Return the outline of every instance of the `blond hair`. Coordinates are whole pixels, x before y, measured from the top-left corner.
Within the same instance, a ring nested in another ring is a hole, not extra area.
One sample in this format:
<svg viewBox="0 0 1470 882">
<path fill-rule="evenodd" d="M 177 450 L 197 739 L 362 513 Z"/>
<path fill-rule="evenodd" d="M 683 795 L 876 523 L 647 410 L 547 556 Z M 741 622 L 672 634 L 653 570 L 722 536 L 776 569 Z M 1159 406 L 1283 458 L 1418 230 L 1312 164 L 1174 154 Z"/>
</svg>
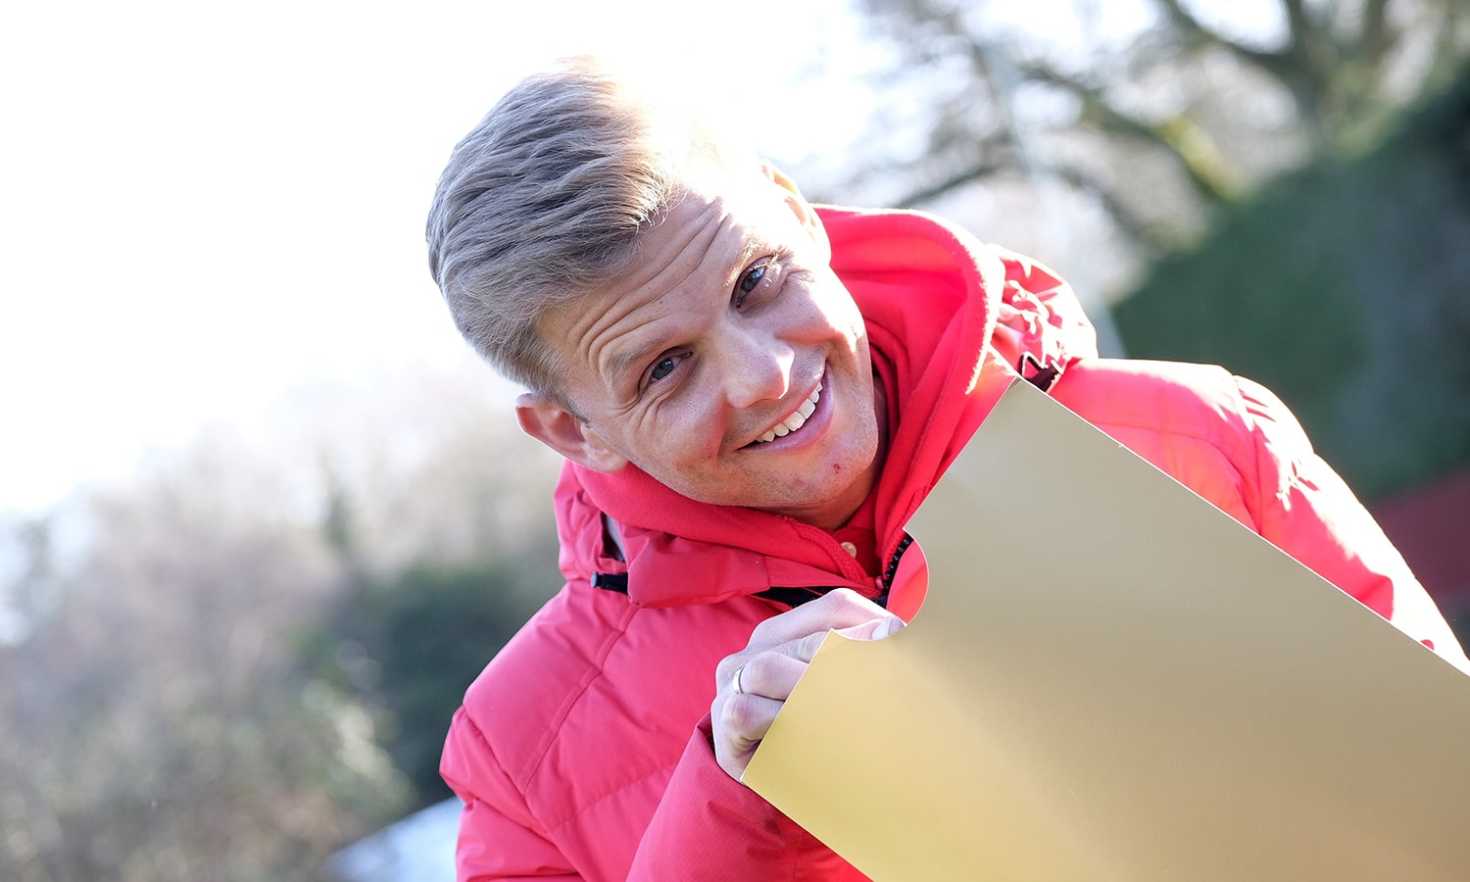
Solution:
<svg viewBox="0 0 1470 882">
<path fill-rule="evenodd" d="M 658 104 L 599 62 L 578 57 L 514 86 L 455 148 L 438 185 L 427 223 L 430 268 L 462 336 L 504 375 L 532 389 L 560 396 L 553 351 L 537 335 L 537 321 L 547 310 L 575 299 L 607 280 L 631 256 L 636 235 L 667 209 L 680 192 L 679 179 L 688 158 L 722 154 L 708 128 L 672 107 Z"/>
</svg>

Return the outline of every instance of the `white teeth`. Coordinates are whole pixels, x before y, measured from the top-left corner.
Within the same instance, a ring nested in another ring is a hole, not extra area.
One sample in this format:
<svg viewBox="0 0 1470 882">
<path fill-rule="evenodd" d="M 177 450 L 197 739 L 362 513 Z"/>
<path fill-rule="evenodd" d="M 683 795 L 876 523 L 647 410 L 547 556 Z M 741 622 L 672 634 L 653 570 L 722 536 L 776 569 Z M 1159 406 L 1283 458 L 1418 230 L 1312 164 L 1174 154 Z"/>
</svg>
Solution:
<svg viewBox="0 0 1470 882">
<path fill-rule="evenodd" d="M 815 410 L 823 387 L 819 383 L 808 398 L 799 406 L 797 410 L 780 423 L 774 426 L 758 439 L 758 443 L 768 443 L 778 437 L 782 437 L 801 428 L 810 417 Z"/>
</svg>

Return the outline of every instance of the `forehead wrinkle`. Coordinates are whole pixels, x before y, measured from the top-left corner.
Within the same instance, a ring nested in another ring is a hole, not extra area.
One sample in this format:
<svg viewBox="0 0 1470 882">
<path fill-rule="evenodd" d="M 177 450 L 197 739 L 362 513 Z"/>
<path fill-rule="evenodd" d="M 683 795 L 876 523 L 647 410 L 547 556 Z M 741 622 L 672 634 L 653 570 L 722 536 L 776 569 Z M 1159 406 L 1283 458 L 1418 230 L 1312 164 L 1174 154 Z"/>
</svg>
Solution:
<svg viewBox="0 0 1470 882">
<path fill-rule="evenodd" d="M 716 245 L 720 239 L 726 237 L 726 231 L 737 228 L 734 216 L 722 203 L 716 202 L 711 207 L 720 209 L 720 220 L 707 232 L 703 231 L 686 242 L 668 263 L 634 289 L 652 287 L 663 291 L 652 305 L 683 301 L 680 296 L 691 284 L 691 280 L 710 259 L 716 260 L 721 280 L 732 273 Z M 647 335 L 654 339 L 647 345 L 632 345 L 610 357 L 605 377 L 613 384 L 633 365 L 641 361 L 656 349 L 665 335 L 655 333 Z M 603 350 L 625 335 L 614 334 L 606 338 L 605 328 L 595 329 L 596 337 L 589 347 L 589 354 L 594 364 L 601 364 Z M 636 301 L 629 303 L 621 318 L 645 305 Z M 661 314 L 645 323 L 651 325 L 671 314 L 674 310 L 667 308 Z M 665 284 L 658 284 L 661 278 L 682 271 L 681 275 Z M 737 263 L 733 272 L 738 273 L 741 263 Z M 742 250 L 742 255 L 749 250 L 748 243 Z"/>
<path fill-rule="evenodd" d="M 589 349 L 594 352 L 602 347 L 595 345 L 607 328 L 620 320 L 629 312 L 641 305 L 629 295 L 656 282 L 658 278 L 685 258 L 686 253 L 703 239 L 709 239 L 719 231 L 717 227 L 713 232 L 701 232 L 682 244 L 668 262 L 645 277 L 627 272 L 643 263 L 643 248 L 636 244 L 631 256 L 614 271 L 614 276 L 619 277 L 617 286 L 610 285 L 599 300 L 604 302 L 606 308 L 576 309 L 580 304 L 573 304 L 571 308 L 581 315 L 571 323 L 569 330 L 579 342 L 591 336 L 593 344 Z M 664 223 L 670 222 L 670 216 L 665 216 Z M 595 356 L 591 361 L 596 364 Z"/>
</svg>

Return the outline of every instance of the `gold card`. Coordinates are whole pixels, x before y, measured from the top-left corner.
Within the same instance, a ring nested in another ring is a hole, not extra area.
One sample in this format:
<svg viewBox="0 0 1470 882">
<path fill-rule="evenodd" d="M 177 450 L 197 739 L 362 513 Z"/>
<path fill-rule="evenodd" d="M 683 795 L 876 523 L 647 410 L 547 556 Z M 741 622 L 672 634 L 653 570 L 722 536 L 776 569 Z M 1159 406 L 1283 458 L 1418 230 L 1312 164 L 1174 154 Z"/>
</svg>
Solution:
<svg viewBox="0 0 1470 882">
<path fill-rule="evenodd" d="M 910 627 L 883 641 L 863 642 L 829 636 L 751 762 L 743 781 L 877 882 L 968 880 L 991 882 L 1462 882 L 1470 878 L 1470 678 L 1300 564 L 1024 381 L 1015 381 L 908 526 L 928 561 L 928 599 Z"/>
</svg>

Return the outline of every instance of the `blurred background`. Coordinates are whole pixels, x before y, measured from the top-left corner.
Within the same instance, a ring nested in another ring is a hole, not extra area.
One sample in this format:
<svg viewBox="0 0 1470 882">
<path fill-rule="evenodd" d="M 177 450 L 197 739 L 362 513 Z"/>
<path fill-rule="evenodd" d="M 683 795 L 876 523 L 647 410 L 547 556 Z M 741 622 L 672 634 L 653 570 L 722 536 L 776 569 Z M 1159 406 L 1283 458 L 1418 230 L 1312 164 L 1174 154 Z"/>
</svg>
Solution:
<svg viewBox="0 0 1470 882">
<path fill-rule="evenodd" d="M 1459 629 L 1470 635 L 1470 3 L 1457 0 L 1043 0 L 1021 3 L 875 0 L 693 4 L 28 4 L 0 16 L 6 138 L 0 174 L 0 732 L 0 880 L 447 879 L 454 813 L 435 771 L 442 734 L 466 684 L 558 583 L 549 495 L 557 463 L 513 428 L 512 394 L 458 339 L 425 268 L 422 225 L 435 182 L 452 146 L 522 73 L 556 55 L 595 50 L 685 85 L 745 130 L 817 200 L 931 210 L 1053 266 L 1081 292 L 1111 354 L 1215 362 L 1272 386 L 1295 410 L 1320 449 L 1371 507 Z"/>
</svg>

